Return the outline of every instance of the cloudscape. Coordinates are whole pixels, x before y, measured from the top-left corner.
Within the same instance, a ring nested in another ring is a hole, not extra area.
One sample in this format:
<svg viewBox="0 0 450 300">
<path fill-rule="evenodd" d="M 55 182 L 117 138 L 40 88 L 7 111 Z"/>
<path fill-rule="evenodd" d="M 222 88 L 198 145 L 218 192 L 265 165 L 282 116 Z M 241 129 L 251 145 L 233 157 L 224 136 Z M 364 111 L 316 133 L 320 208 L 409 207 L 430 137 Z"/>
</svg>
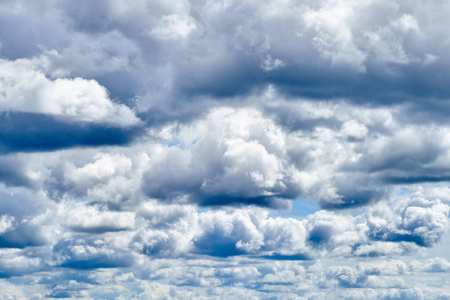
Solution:
<svg viewBox="0 0 450 300">
<path fill-rule="evenodd" d="M 80 298 L 99 299 L 450 299 L 450 235 L 448 218 L 450 209 L 450 6 L 448 1 L 326 0 L 134 0 L 44 0 L 40 1 L 0 0 L 0 299 Z"/>
</svg>

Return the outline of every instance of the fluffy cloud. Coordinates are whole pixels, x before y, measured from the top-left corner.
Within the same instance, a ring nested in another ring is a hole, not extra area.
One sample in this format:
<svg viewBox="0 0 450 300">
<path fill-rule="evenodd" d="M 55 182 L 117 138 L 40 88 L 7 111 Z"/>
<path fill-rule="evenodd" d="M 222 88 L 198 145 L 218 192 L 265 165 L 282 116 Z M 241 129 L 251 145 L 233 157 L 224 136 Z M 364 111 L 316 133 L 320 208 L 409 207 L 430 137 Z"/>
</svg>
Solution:
<svg viewBox="0 0 450 300">
<path fill-rule="evenodd" d="M 307 259 L 323 255 L 343 255 L 371 256 L 399 254 L 417 250 L 418 246 L 425 246 L 430 247 L 437 243 L 447 227 L 449 207 L 438 200 L 429 201 L 418 195 L 414 195 L 409 199 L 393 199 L 389 202 L 381 202 L 376 206 L 355 217 L 322 211 L 309 216 L 303 221 L 279 218 L 273 219 L 262 213 L 258 215 L 247 211 L 237 211 L 227 215 L 222 212 L 214 212 L 200 215 L 200 223 L 203 233 L 193 241 L 200 252 L 218 256 L 229 255 L 249 254 L 257 252 L 266 253 L 280 259 L 284 256 L 294 259 Z"/>
<path fill-rule="evenodd" d="M 395 241 L 412 241 L 419 245 L 428 246 L 432 245 L 439 240 L 439 235 L 442 234 L 448 222 L 448 218 L 449 206 L 444 204 L 438 200 L 431 201 L 424 198 L 420 193 L 412 196 L 410 201 L 405 208 L 405 204 L 395 204 L 394 209 L 376 205 L 370 215 L 368 220 L 370 231 L 370 235 L 375 237 Z"/>
<path fill-rule="evenodd" d="M 177 128 L 168 128 L 167 145 L 162 150 L 161 154 L 155 156 L 150 163 L 150 167 L 145 175 L 145 190 L 150 197 L 165 198 L 175 198 L 188 195 L 195 201 L 205 205 L 217 205 L 244 202 L 266 205 L 273 203 L 275 197 L 283 197 L 288 189 L 285 182 L 290 180 L 284 160 L 285 141 L 282 131 L 270 120 L 263 117 L 259 112 L 250 109 L 236 110 L 229 108 L 223 108 L 211 112 L 205 119 L 188 126 L 183 126 L 180 131 L 176 132 Z"/>
<path fill-rule="evenodd" d="M 101 232 L 114 231 L 129 230 L 134 228 L 134 214 L 125 212 L 121 213 L 115 212 L 101 212 L 95 207 L 81 207 L 69 210 L 71 215 L 67 216 L 67 224 L 71 229 L 71 230 L 83 232 Z"/>
<path fill-rule="evenodd" d="M 52 80 L 48 79 L 43 72 L 39 70 L 39 60 L 18 60 L 14 61 L 0 60 L 0 111 L 6 111 L 48 114 L 75 121 L 100 122 L 115 124 L 122 126 L 129 126 L 138 124 L 139 120 L 129 108 L 120 104 L 114 104 L 109 98 L 106 89 L 98 84 L 95 80 L 87 80 L 80 78 L 69 79 L 59 78 Z"/>
<path fill-rule="evenodd" d="M 176 5 L 168 6 L 160 1 L 149 3 L 143 0 L 131 5 L 125 1 L 100 1 L 94 5 L 86 1 L 68 2 L 56 5 L 53 1 L 46 1 L 44 10 L 32 5 L 24 5 L 19 2 L 3 4 L 1 8 L 5 28 L 0 35 L 3 55 L 11 59 L 36 56 L 45 50 L 52 66 L 51 74 L 70 74 L 77 76 L 96 76 L 107 88 L 124 101 L 138 94 L 141 109 L 151 108 L 174 114 L 167 102 L 176 103 L 178 109 L 201 110 L 202 105 L 189 108 L 184 101 L 192 95 L 236 95 L 273 82 L 291 94 L 325 98 L 349 97 L 358 102 L 370 101 L 395 104 L 403 99 L 418 99 L 419 105 L 425 97 L 442 99 L 448 90 L 436 74 L 445 74 L 448 61 L 445 49 L 446 38 L 445 29 L 447 8 L 443 3 L 421 4 L 389 2 L 380 0 L 363 3 L 356 1 L 324 1 L 299 3 L 284 0 L 283 4 L 230 1 L 217 3 L 209 1 L 182 1 Z M 427 101 L 420 108 L 436 112 L 439 103 Z M 19 41 L 7 29 L 17 27 L 24 38 Z M 29 28 L 36 28 L 36 32 L 51 32 L 52 41 L 44 34 L 35 34 Z M 39 13 L 44 14 L 44 18 L 32 18 Z M 20 23 L 30 24 L 30 27 L 18 27 Z M 65 26 L 51 26 L 58 23 Z"/>
<path fill-rule="evenodd" d="M 7 214 L 3 215 L 2 215 L 0 219 L 0 233 L 4 233 L 12 229 L 13 229 L 13 225 L 15 218 Z"/>
<path fill-rule="evenodd" d="M 1 1 L 0 5 L 0 288 L 4 297 L 22 298 L 62 297 L 103 298 L 299 298 L 400 299 L 448 298 L 448 231 L 450 163 L 450 129 L 448 119 L 448 45 L 448 5 L 440 2 L 423 3 L 376 0 L 366 2 L 333 0 L 309 1 L 179 1 L 175 4 L 164 1 L 43 1 L 37 4 L 20 1 Z"/>
<path fill-rule="evenodd" d="M 149 296 L 168 297 L 203 297 L 214 298 L 252 297 L 267 298 L 274 293 L 287 297 L 299 298 L 342 297 L 353 299 L 364 297 L 370 299 L 408 298 L 412 299 L 448 297 L 448 291 L 438 287 L 422 288 L 411 283 L 411 279 L 427 274 L 420 271 L 409 271 L 404 269 L 410 267 L 395 260 L 370 262 L 377 265 L 376 270 L 368 266 L 369 270 L 360 264 L 356 265 L 328 264 L 324 261 L 319 261 L 311 265 L 306 265 L 300 262 L 260 262 L 249 259 L 243 259 L 238 261 L 225 260 L 229 265 L 224 267 L 223 263 L 207 263 L 201 260 L 188 261 L 180 265 L 180 260 L 150 260 L 141 266 L 143 270 L 152 271 L 151 275 L 139 274 L 126 271 L 122 272 L 114 269 L 101 269 L 89 271 L 80 270 L 57 274 L 53 274 L 52 280 L 60 283 L 51 290 L 45 288 L 45 282 L 50 279 L 46 273 L 36 275 L 40 283 L 26 289 L 26 282 L 18 282 L 12 286 L 5 281 L 1 283 L 4 291 L 29 297 L 40 292 L 48 295 L 63 295 L 66 297 L 87 296 L 100 297 L 145 297 Z M 429 280 L 448 282 L 444 277 L 437 277 Z M 284 288 L 289 284 L 289 290 Z M 406 275 L 403 279 L 398 277 Z"/>
</svg>

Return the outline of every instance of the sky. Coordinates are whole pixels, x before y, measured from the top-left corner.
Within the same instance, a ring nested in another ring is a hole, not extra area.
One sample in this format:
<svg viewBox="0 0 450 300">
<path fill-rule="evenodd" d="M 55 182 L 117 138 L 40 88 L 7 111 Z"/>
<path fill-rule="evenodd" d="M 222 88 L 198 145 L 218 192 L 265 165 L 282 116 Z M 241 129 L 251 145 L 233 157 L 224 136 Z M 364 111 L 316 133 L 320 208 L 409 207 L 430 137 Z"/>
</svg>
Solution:
<svg viewBox="0 0 450 300">
<path fill-rule="evenodd" d="M 450 84 L 450 5 L 448 1 L 348 0 L 141 0 L 55 1 L 0 0 L 0 299 L 82 298 L 87 299 L 450 299 L 450 232 L 448 219 L 450 208 Z"/>
</svg>

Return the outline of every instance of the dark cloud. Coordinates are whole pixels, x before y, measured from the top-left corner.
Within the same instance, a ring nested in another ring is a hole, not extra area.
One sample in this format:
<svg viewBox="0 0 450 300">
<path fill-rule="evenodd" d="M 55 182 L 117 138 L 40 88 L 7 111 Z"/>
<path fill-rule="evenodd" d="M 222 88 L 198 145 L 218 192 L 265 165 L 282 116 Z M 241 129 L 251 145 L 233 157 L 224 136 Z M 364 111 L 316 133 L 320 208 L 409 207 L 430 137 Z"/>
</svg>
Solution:
<svg viewBox="0 0 450 300">
<path fill-rule="evenodd" d="M 86 269 L 107 268 L 128 267 L 134 264 L 134 258 L 130 253 L 117 249 L 107 249 L 97 246 L 91 241 L 84 240 L 80 241 L 66 240 L 61 240 L 54 246 L 53 250 L 54 254 L 62 258 L 62 262 L 60 263 L 60 267 L 76 269 Z"/>
<path fill-rule="evenodd" d="M 371 190 L 359 187 L 350 186 L 352 187 L 346 187 L 340 188 L 337 192 L 341 197 L 335 201 L 331 201 L 327 200 L 323 201 L 318 201 L 322 208 L 327 209 L 339 209 L 354 208 L 358 207 L 365 206 L 372 202 L 376 202 L 381 199 L 384 194 L 383 191 Z"/>
<path fill-rule="evenodd" d="M 158 82 L 151 77 L 152 72 L 162 72 L 173 79 L 171 100 L 183 105 L 176 95 L 210 95 L 223 100 L 223 96 L 241 95 L 271 83 L 290 95 L 327 99 L 346 98 L 357 103 L 394 104 L 413 101 L 428 111 L 443 103 L 448 90 L 444 78 L 448 62 L 444 47 L 446 38 L 438 22 L 441 18 L 430 18 L 431 15 L 442 15 L 447 8 L 436 2 L 425 9 L 409 4 L 395 4 L 389 9 L 379 9 L 390 5 L 380 2 L 361 5 L 351 4 L 352 9 L 348 10 L 338 3 L 329 4 L 325 1 L 300 5 L 286 3 L 273 12 L 270 2 L 259 6 L 234 2 L 214 8 L 210 3 L 185 3 L 170 7 L 160 2 L 147 3 L 141 2 L 132 7 L 122 2 L 99 1 L 94 5 L 88 2 L 68 2 L 56 5 L 49 1 L 45 6 L 46 18 L 36 18 L 41 10 L 34 6 L 6 3 L 3 12 L 2 52 L 7 58 L 29 57 L 39 54 L 38 44 L 59 51 L 58 61 L 78 57 L 92 57 L 90 51 L 76 50 L 69 53 L 65 49 L 73 49 L 67 37 L 75 32 L 80 33 L 86 44 L 115 32 L 120 36 L 117 43 L 107 43 L 98 50 L 106 54 L 100 60 L 121 58 L 128 62 L 121 67 L 132 71 L 104 70 L 98 79 L 123 101 L 132 96 L 130 90 L 137 94 L 147 91 L 154 95 L 153 87 L 147 84 Z M 347 18 L 335 18 L 342 34 L 335 32 L 337 26 L 330 26 L 328 14 L 348 14 Z M 31 38 L 13 39 L 6 28 L 22 29 L 21 36 Z M 78 71 L 87 66 L 69 67 L 66 63 L 66 69 Z M 159 67 L 170 64 L 170 75 Z M 98 72 L 98 68 L 84 74 L 89 77 Z M 53 40 L 40 32 L 52 32 Z M 129 44 L 133 46 L 133 51 L 126 50 Z M 66 26 L 51 26 L 54 22 Z M 429 98 L 438 99 L 430 104 Z M 12 4 L 16 9 L 8 9 Z"/>
<path fill-rule="evenodd" d="M 27 186 L 31 183 L 29 179 L 23 173 L 23 163 L 18 159 L 14 157 L 8 156 L 0 157 L 0 178 L 3 183 L 8 186 Z"/>
<path fill-rule="evenodd" d="M 194 241 L 194 245 L 197 249 L 195 253 L 211 255 L 211 256 L 224 257 L 239 255 L 246 253 L 241 250 L 236 248 L 236 239 L 232 237 L 223 237 L 222 235 L 212 232 L 211 234 L 207 234 L 203 236 L 199 240 Z"/>
<path fill-rule="evenodd" d="M 47 47 L 53 49 L 57 49 L 65 46 L 68 38 L 62 27 L 54 25 L 61 22 L 58 10 L 54 8 L 53 1 L 46 1 L 39 5 L 32 4 L 27 6 L 23 3 L 12 1 L 3 1 L 0 6 L 0 13 L 2 20 L 2 25 L 0 31 L 0 41 L 2 45 L 0 52 L 0 56 L 13 60 L 38 55 L 42 52 L 42 47 Z"/>
<path fill-rule="evenodd" d="M 42 1 L 37 4 L 7 0 L 0 3 L 0 291 L 5 298 L 117 298 L 324 299 L 447 299 L 449 262 L 443 242 L 448 234 L 450 155 L 449 101 L 448 4 L 443 2 L 353 1 L 212 1 L 182 0 L 175 3 L 159 0 Z M 298 199 L 310 199 L 321 206 L 306 215 L 297 204 Z"/>
<path fill-rule="evenodd" d="M 50 116 L 41 114 L 19 113 L 14 113 L 10 113 L 0 115 L 0 153 L 4 154 L 18 152 L 51 151 L 73 147 L 81 147 L 85 146 L 90 147 L 109 145 L 124 145 L 131 142 L 134 138 L 140 132 L 141 128 L 122 128 L 86 123 L 70 123 L 62 121 Z"/>
<path fill-rule="evenodd" d="M 12 230 L 2 234 L 0 237 L 0 248 L 17 248 L 22 249 L 31 246 L 41 246 L 46 244 L 45 237 L 41 233 L 39 229 L 35 227 L 31 224 L 21 224 L 16 228 Z"/>
</svg>

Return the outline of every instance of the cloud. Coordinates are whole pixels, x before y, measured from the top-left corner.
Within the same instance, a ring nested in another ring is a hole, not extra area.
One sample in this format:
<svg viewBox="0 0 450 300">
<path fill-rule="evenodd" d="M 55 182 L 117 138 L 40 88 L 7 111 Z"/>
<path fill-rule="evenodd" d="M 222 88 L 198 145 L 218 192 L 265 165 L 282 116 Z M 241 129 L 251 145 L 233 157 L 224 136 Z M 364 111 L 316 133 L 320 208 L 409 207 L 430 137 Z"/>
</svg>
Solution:
<svg viewBox="0 0 450 300">
<path fill-rule="evenodd" d="M 57 117 L 45 114 L 41 114 L 14 112 L 7 112 L 0 115 L 1 124 L 0 127 L 0 153 L 5 154 L 19 152 L 53 151 L 55 150 L 83 146 L 88 146 L 93 147 L 105 145 L 123 145 L 131 142 L 142 131 L 140 127 L 120 128 L 122 127 L 113 127 L 107 124 L 99 124 L 88 122 L 77 122 L 73 123 L 58 119 Z"/>
<path fill-rule="evenodd" d="M 102 298 L 251 298 L 448 299 L 448 230 L 450 161 L 448 83 L 448 5 L 442 2 L 423 3 L 376 0 L 367 2 L 334 0 L 298 1 L 150 1 L 42 1 L 38 4 L 9 0 L 0 2 L 0 288 L 6 297 L 25 298 L 59 297 Z"/>
<path fill-rule="evenodd" d="M 116 249 L 112 249 L 107 247 L 103 247 L 103 245 L 89 245 L 95 241 L 75 240 L 60 240 L 55 246 L 53 250 L 55 255 L 57 255 L 61 259 L 60 266 L 63 267 L 78 269 L 106 268 L 123 267 L 127 267 L 133 264 L 133 256 L 126 252 Z"/>
<path fill-rule="evenodd" d="M 282 131 L 272 122 L 262 116 L 259 112 L 250 109 L 236 110 L 229 108 L 223 108 L 211 112 L 206 119 L 182 128 L 179 133 L 175 132 L 168 136 L 167 145 L 161 148 L 162 152 L 153 158 L 144 178 L 146 183 L 144 189 L 148 196 L 165 199 L 175 199 L 186 196 L 203 205 L 218 205 L 243 202 L 260 204 L 264 206 L 271 205 L 279 205 L 274 197 L 284 197 L 288 191 L 285 181 L 289 181 L 287 167 L 283 160 L 284 145 L 285 141 Z"/>
<path fill-rule="evenodd" d="M 13 276 L 18 276 L 38 271 L 42 269 L 42 263 L 40 258 L 36 257 L 31 257 L 25 254 L 23 250 L 11 249 L 2 249 L 0 256 L 0 264 L 2 270 L 0 274 L 0 278 L 7 278 Z"/>
<path fill-rule="evenodd" d="M 394 190 L 396 185 L 445 181 L 448 177 L 446 169 L 448 158 L 445 151 L 448 128 L 431 126 L 427 128 L 433 135 L 442 137 L 441 142 L 431 140 L 427 134 L 415 134 L 419 125 L 403 125 L 395 116 L 384 109 L 358 109 L 358 118 L 354 112 L 349 115 L 344 111 L 355 108 L 352 104 L 340 103 L 332 106 L 341 114 L 330 115 L 331 105 L 303 100 L 305 116 L 299 115 L 299 122 L 310 122 L 318 119 L 324 122 L 321 126 L 290 131 L 257 109 L 249 107 L 237 109 L 223 107 L 212 110 L 206 115 L 187 124 L 174 122 L 162 127 L 149 129 L 142 140 L 126 150 L 122 148 L 99 150 L 85 156 L 77 155 L 77 161 L 67 164 L 63 162 L 67 155 L 55 156 L 59 162 L 51 166 L 36 165 L 32 173 L 46 171 L 46 188 L 53 192 L 67 192 L 96 201 L 118 204 L 123 199 L 129 198 L 131 190 L 138 194 L 143 192 L 149 197 L 161 200 L 180 203 L 185 201 L 202 205 L 233 205 L 252 204 L 271 207 L 289 207 L 289 201 L 299 197 L 311 197 L 317 199 L 324 209 L 343 209 L 362 206 L 379 201 L 389 196 Z M 279 111 L 278 105 L 291 105 L 280 100 L 280 104 L 272 103 L 271 113 L 279 114 L 275 119 L 284 117 L 284 111 Z M 16 184 L 24 185 L 31 179 L 16 177 Z M 12 168 L 6 168 L 8 174 L 15 174 Z M 21 158 L 19 165 L 26 164 Z M 330 146 L 328 151 L 322 150 Z"/>
<path fill-rule="evenodd" d="M 11 216 L 7 214 L 5 214 L 0 217 L 0 233 L 2 233 L 2 234 L 14 228 L 14 217 Z"/>
<path fill-rule="evenodd" d="M 48 114 L 69 120 L 115 124 L 121 126 L 139 125 L 139 120 L 129 108 L 120 104 L 114 104 L 109 98 L 106 89 L 98 84 L 95 80 L 87 80 L 80 78 L 69 79 L 65 78 L 58 78 L 50 81 L 39 68 L 39 61 L 22 59 L 14 61 L 0 60 L 1 79 L 0 94 L 0 111 L 6 111 Z"/>
<path fill-rule="evenodd" d="M 0 242 L 1 248 L 14 248 L 23 249 L 29 247 L 48 245 L 54 237 L 51 233 L 56 228 L 52 228 L 48 231 L 48 227 L 45 221 L 46 210 L 52 208 L 52 203 L 47 202 L 46 197 L 41 194 L 34 194 L 29 189 L 21 188 L 13 188 L 9 189 L 1 189 L 2 216 L 2 225 L 3 229 L 0 235 Z M 32 210 L 28 209 L 32 206 Z M 38 226 L 37 224 L 43 225 Z"/>
<path fill-rule="evenodd" d="M 417 112 L 437 110 L 448 88 L 438 79 L 446 72 L 444 66 L 448 63 L 444 49 L 446 37 L 440 24 L 446 24 L 445 13 L 448 9 L 440 3 L 421 5 L 394 3 L 379 0 L 368 3 L 333 1 L 323 1 L 300 4 L 289 1 L 274 5 L 271 1 L 263 4 L 231 2 L 217 4 L 183 1 L 171 8 L 159 1 L 149 4 L 142 0 L 132 6 L 125 2 L 100 1 L 94 5 L 87 2 L 72 2 L 56 5 L 51 1 L 46 2 L 44 12 L 34 6 L 26 6 L 15 3 L 4 4 L 2 11 L 5 31 L 0 35 L 3 44 L 2 52 L 8 59 L 29 58 L 44 53 L 50 63 L 49 74 L 70 74 L 74 76 L 94 77 L 123 101 L 139 96 L 139 107 L 145 110 L 151 107 L 170 113 L 171 104 L 188 109 L 184 104 L 192 96 L 208 95 L 221 96 L 238 95 L 273 83 L 288 94 L 333 100 L 336 96 L 348 98 L 359 103 L 369 101 L 374 104 L 395 104 L 404 99 L 413 99 L 418 105 L 427 97 L 441 99 L 438 103 L 429 103 Z M 19 41 L 6 28 L 16 28 L 24 38 Z M 25 28 L 36 28 L 36 32 L 51 32 L 52 41 L 44 34 L 34 34 Z M 40 11 L 46 18 L 33 18 Z M 21 27 L 16 24 L 31 24 Z"/>
<path fill-rule="evenodd" d="M 369 216 L 368 221 L 370 234 L 376 238 L 386 239 L 393 241 L 411 241 L 420 246 L 430 246 L 434 244 L 439 240 L 439 236 L 443 233 L 448 221 L 449 206 L 438 200 L 431 200 L 424 198 L 419 192 L 412 195 L 410 201 L 407 205 L 403 204 L 392 209 L 387 209 L 387 207 L 380 208 L 375 206 L 372 213 Z M 392 226 L 394 229 L 388 229 Z"/>
<path fill-rule="evenodd" d="M 193 20 L 189 18 L 184 15 L 179 15 L 174 14 L 170 15 L 167 15 L 162 18 L 159 24 L 149 31 L 143 33 L 155 38 L 164 40 L 181 39 L 186 39 L 192 31 L 196 30 L 196 26 Z"/>
<path fill-rule="evenodd" d="M 431 273 L 448 272 L 450 271 L 450 263 L 445 258 L 439 257 L 428 259 L 424 261 L 414 261 L 412 264 L 413 269 L 418 269 L 427 272 Z"/>
<path fill-rule="evenodd" d="M 67 225 L 71 230 L 79 232 L 96 232 L 100 233 L 102 232 L 128 230 L 133 229 L 135 225 L 134 222 L 134 217 L 133 213 L 103 212 L 99 211 L 97 207 L 82 207 L 70 210 L 71 215 L 67 216 Z"/>
<path fill-rule="evenodd" d="M 202 260 L 190 261 L 185 265 L 173 260 L 148 260 L 142 267 L 148 270 L 153 270 L 150 277 L 143 278 L 138 274 L 110 269 L 88 270 L 68 270 L 64 273 L 56 275 L 51 279 L 60 283 L 52 289 L 42 289 L 48 279 L 45 274 L 35 274 L 41 282 L 27 289 L 25 282 L 18 282 L 14 285 L 16 293 L 21 292 L 28 297 L 37 291 L 47 291 L 47 294 L 73 296 L 93 296 L 100 297 L 113 296 L 132 297 L 143 296 L 212 297 L 245 297 L 249 295 L 265 298 L 274 293 L 288 297 L 342 297 L 346 295 L 352 299 L 360 297 L 365 297 L 370 299 L 407 297 L 411 299 L 446 297 L 448 293 L 442 285 L 427 288 L 411 285 L 411 279 L 425 274 L 421 272 L 408 272 L 406 277 L 401 280 L 402 267 L 397 275 L 389 265 L 397 266 L 399 262 L 389 260 L 384 262 L 378 261 L 380 274 L 369 274 L 353 264 L 347 266 L 340 264 L 328 265 L 321 261 L 310 265 L 305 265 L 301 262 L 281 262 L 276 264 L 245 259 L 237 261 L 239 265 L 223 266 L 224 261 L 234 264 L 231 260 L 224 260 L 220 263 L 209 264 Z M 353 286 L 347 286 L 353 282 L 357 284 Z M 341 289 L 343 285 L 347 285 L 346 289 Z M 288 283 L 290 289 L 285 289 Z"/>
</svg>

